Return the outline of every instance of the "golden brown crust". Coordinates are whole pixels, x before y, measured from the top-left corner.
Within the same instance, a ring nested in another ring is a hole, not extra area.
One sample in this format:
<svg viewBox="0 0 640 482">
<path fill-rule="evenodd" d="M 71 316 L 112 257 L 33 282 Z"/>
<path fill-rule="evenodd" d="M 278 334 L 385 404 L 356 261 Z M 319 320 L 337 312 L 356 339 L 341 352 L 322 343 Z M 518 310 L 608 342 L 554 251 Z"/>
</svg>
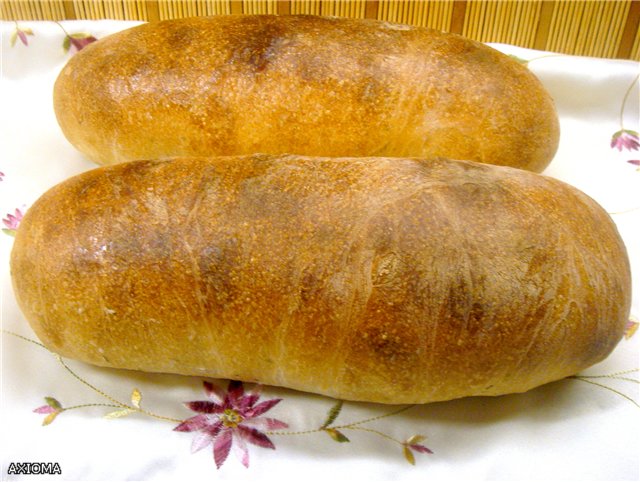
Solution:
<svg viewBox="0 0 640 482">
<path fill-rule="evenodd" d="M 426 29 L 366 20 L 297 16 L 216 16 L 165 21 L 142 25 L 100 40 L 74 56 L 60 74 L 54 89 L 54 105 L 60 126 L 70 142 L 91 159 L 101 164 L 174 156 L 246 155 L 256 153 L 342 156 L 443 157 L 484 162 L 542 171 L 554 157 L 559 137 L 558 120 L 552 100 L 536 77 L 524 66 L 493 49 L 459 36 Z"/>
<path fill-rule="evenodd" d="M 630 307 L 630 273 L 625 248 L 610 218 L 594 201 L 571 187 L 553 179 L 515 169 L 464 162 L 388 158 L 350 159 L 255 156 L 132 162 L 93 170 L 54 187 L 29 209 L 16 236 L 10 264 L 16 295 L 24 314 L 43 343 L 60 354 L 103 366 L 257 381 L 348 399 L 392 403 L 428 402 L 472 395 L 493 395 L 522 391 L 575 373 L 603 359 L 621 338 Z"/>
</svg>

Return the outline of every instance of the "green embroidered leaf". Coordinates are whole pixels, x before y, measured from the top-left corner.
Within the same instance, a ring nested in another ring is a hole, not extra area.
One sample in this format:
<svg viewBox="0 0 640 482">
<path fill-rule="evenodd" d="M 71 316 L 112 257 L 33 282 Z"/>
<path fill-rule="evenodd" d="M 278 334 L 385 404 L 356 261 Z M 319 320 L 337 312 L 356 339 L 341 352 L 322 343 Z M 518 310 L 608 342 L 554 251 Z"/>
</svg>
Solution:
<svg viewBox="0 0 640 482">
<path fill-rule="evenodd" d="M 350 442 L 350 440 L 341 432 L 335 429 L 330 428 L 326 428 L 324 429 L 331 437 L 331 438 L 337 442 L 341 443 Z"/>
<path fill-rule="evenodd" d="M 136 388 L 135 387 L 133 391 L 132 390 L 131 401 L 134 407 L 139 408 L 140 408 L 140 405 L 142 397 L 141 392 Z"/>
<path fill-rule="evenodd" d="M 10 236 L 15 237 L 16 233 L 16 230 L 12 229 L 2 228 L 2 232 Z"/>
<path fill-rule="evenodd" d="M 65 36 L 64 40 L 63 41 L 63 47 L 64 53 L 68 53 L 69 50 L 71 46 L 71 39 L 69 36 Z"/>
<path fill-rule="evenodd" d="M 45 397 L 45 402 L 46 400 L 47 405 L 55 409 L 56 410 L 60 410 L 62 409 L 62 405 L 56 399 L 52 397 Z"/>
<path fill-rule="evenodd" d="M 403 453 L 405 458 L 411 465 L 415 465 L 415 457 L 407 445 L 403 446 Z"/>
<path fill-rule="evenodd" d="M 135 412 L 135 411 L 128 408 L 124 408 L 126 409 L 117 410 L 109 413 L 104 416 L 105 419 L 111 419 L 120 418 L 131 414 Z"/>
<path fill-rule="evenodd" d="M 10 37 L 10 46 L 13 47 L 15 46 L 17 40 L 18 34 L 18 29 L 14 30 Z"/>
<path fill-rule="evenodd" d="M 405 444 L 408 445 L 412 445 L 417 444 L 425 440 L 426 438 L 425 436 L 421 435 L 413 435 L 406 440 Z"/>
<path fill-rule="evenodd" d="M 53 422 L 53 421 L 60 412 L 56 411 L 51 413 L 46 416 L 42 423 L 42 426 L 44 426 L 48 425 Z"/>
<path fill-rule="evenodd" d="M 340 400 L 331 408 L 328 414 L 327 418 L 320 428 L 324 429 L 331 425 L 337 418 L 341 411 L 344 401 Z"/>
</svg>

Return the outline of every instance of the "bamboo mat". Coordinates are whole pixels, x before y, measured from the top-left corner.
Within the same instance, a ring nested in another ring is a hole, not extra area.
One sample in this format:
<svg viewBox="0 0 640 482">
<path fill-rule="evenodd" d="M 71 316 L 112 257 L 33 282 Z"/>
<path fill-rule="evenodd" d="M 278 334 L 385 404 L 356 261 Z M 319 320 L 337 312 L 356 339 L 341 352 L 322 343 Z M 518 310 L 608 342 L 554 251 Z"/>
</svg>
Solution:
<svg viewBox="0 0 640 482">
<path fill-rule="evenodd" d="M 314 14 L 377 19 L 422 26 L 458 33 L 483 42 L 497 42 L 567 54 L 640 60 L 640 0 L 615 0 L 593 1 L 555 0 L 500 1 L 494 0 L 381 0 L 377 1 L 353 0 L 161 0 L 153 1 L 131 0 L 1 0 L 0 19 L 5 20 L 24 20 L 107 19 L 155 21 L 166 19 L 200 15 L 243 14 Z"/>
</svg>

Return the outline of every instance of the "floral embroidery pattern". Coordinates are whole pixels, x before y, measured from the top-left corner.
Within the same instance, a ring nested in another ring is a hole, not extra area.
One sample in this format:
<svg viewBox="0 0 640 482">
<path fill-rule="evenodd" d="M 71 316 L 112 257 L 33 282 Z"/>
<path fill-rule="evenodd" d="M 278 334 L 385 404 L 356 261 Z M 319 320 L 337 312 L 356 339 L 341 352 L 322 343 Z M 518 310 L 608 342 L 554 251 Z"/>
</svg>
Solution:
<svg viewBox="0 0 640 482">
<path fill-rule="evenodd" d="M 10 46 L 13 47 L 16 43 L 18 38 L 24 46 L 28 46 L 28 36 L 34 36 L 34 31 L 30 28 L 24 28 L 19 26 L 17 22 L 15 22 L 15 29 L 12 34 L 10 38 Z"/>
<path fill-rule="evenodd" d="M 64 34 L 64 37 L 62 46 L 65 53 L 67 53 L 73 49 L 76 53 L 91 43 L 95 42 L 97 38 L 86 32 L 68 33 L 61 23 L 55 22 L 62 30 Z M 10 41 L 11 48 L 15 46 L 17 39 L 19 39 L 24 46 L 28 46 L 28 39 L 27 35 L 36 36 L 31 28 L 21 27 L 15 21 L 15 29 L 11 36 Z"/>
<path fill-rule="evenodd" d="M 626 128 L 624 125 L 624 111 L 634 86 L 638 82 L 640 75 L 634 79 L 624 95 L 620 110 L 619 119 L 620 129 L 613 133 L 610 142 L 610 148 L 617 149 L 620 153 L 624 150 L 632 151 L 636 151 L 640 149 L 640 136 L 638 131 Z M 509 57 L 521 64 L 527 66 L 533 61 L 553 57 L 562 57 L 562 54 L 547 54 L 530 59 L 526 59 L 509 53 Z M 638 167 L 637 171 L 640 171 L 640 160 L 636 159 L 626 160 L 631 165 Z"/>
<path fill-rule="evenodd" d="M 361 430 L 376 434 L 391 441 L 396 443 L 402 447 L 404 457 L 410 464 L 415 465 L 415 458 L 412 451 L 420 453 L 433 454 L 433 451 L 420 443 L 427 438 L 421 435 L 414 435 L 403 441 L 397 440 L 379 431 L 363 426 L 367 423 L 385 417 L 396 415 L 413 407 L 413 405 L 407 406 L 395 411 L 382 416 L 342 425 L 333 425 L 341 411 L 343 406 L 344 401 L 338 401 L 329 412 L 326 420 L 318 429 L 308 431 L 302 433 L 311 433 L 319 431 L 324 431 L 336 442 L 342 443 L 351 441 L 344 435 L 343 430 L 347 429 L 354 430 Z"/>
<path fill-rule="evenodd" d="M 16 231 L 18 228 L 23 217 L 23 213 L 20 209 L 16 208 L 14 214 L 8 213 L 5 218 L 2 219 L 2 221 L 5 226 L 2 230 L 6 235 L 15 236 Z"/>
<path fill-rule="evenodd" d="M 41 406 L 33 410 L 34 413 L 45 414 L 47 415 L 43 421 L 42 426 L 47 425 L 51 423 L 55 418 L 59 414 L 64 410 L 60 403 L 55 399 L 51 397 L 45 397 L 46 405 Z"/>
<path fill-rule="evenodd" d="M 66 54 L 72 47 L 77 52 L 81 50 L 85 47 L 91 43 L 95 42 L 98 39 L 88 33 L 84 32 L 78 33 L 68 33 L 60 23 L 56 22 L 58 26 L 62 29 L 65 35 L 63 42 L 63 49 Z"/>
<path fill-rule="evenodd" d="M 13 213 L 7 213 L 3 219 L 2 217 L 2 223 L 6 227 L 2 228 L 2 232 L 10 236 L 14 237 L 18 228 L 23 217 L 24 212 L 21 208 L 16 208 Z M 5 180 L 5 173 L 0 171 L 0 182 Z"/>
<path fill-rule="evenodd" d="M 370 422 L 397 415 L 413 407 L 409 405 L 377 416 L 341 425 L 334 425 L 343 407 L 344 401 L 338 401 L 329 411 L 325 422 L 318 428 L 300 431 L 282 432 L 289 425 L 281 420 L 262 416 L 283 400 L 278 398 L 260 401 L 261 386 L 257 386 L 246 392 L 242 382 L 230 381 L 226 391 L 208 381 L 202 382 L 208 400 L 187 402 L 185 406 L 198 414 L 185 420 L 163 416 L 141 407 L 142 395 L 138 388 L 133 389 L 130 403 L 121 402 L 98 388 L 73 371 L 60 355 L 53 354 L 65 370 L 77 380 L 108 401 L 110 403 L 89 403 L 65 407 L 54 397 L 45 397 L 45 404 L 34 409 L 34 413 L 45 415 L 42 425 L 49 425 L 62 413 L 70 410 L 91 407 L 105 407 L 117 409 L 106 414 L 103 418 L 112 419 L 124 417 L 136 413 L 176 424 L 174 430 L 180 432 L 198 432 L 192 441 L 191 450 L 196 452 L 212 445 L 215 464 L 218 469 L 223 465 L 232 449 L 244 467 L 249 467 L 249 456 L 247 443 L 265 448 L 276 449 L 270 438 L 276 436 L 301 436 L 324 432 L 337 442 L 350 442 L 342 431 L 349 430 L 358 430 L 379 436 L 400 446 L 407 461 L 415 466 L 415 453 L 433 454 L 432 450 L 421 444 L 426 439 L 423 435 L 415 434 L 402 441 L 382 432 L 366 426 Z M 4 331 L 6 333 L 48 350 L 44 345 L 39 342 L 12 332 Z"/>
<path fill-rule="evenodd" d="M 403 441 L 367 426 L 371 422 L 399 414 L 415 406 L 410 405 L 366 419 L 344 424 L 335 425 L 344 405 L 344 401 L 337 401 L 329 411 L 324 423 L 317 428 L 303 431 L 283 432 L 289 425 L 281 420 L 261 416 L 283 400 L 278 398 L 260 401 L 261 385 L 246 392 L 242 382 L 230 381 L 226 391 L 208 381 L 202 382 L 208 400 L 186 402 L 185 406 L 198 414 L 184 420 L 163 416 L 142 408 L 141 403 L 142 395 L 138 389 L 133 388 L 130 405 L 119 401 L 93 385 L 74 372 L 59 355 L 54 355 L 67 372 L 96 393 L 107 399 L 111 403 L 92 403 L 65 407 L 54 397 L 45 397 L 46 404 L 36 408 L 33 412 L 46 415 L 42 424 L 49 425 L 60 414 L 69 410 L 90 407 L 107 407 L 117 409 L 106 414 L 104 418 L 113 419 L 136 413 L 179 424 L 173 430 L 181 432 L 198 432 L 192 441 L 191 450 L 196 452 L 212 445 L 215 464 L 218 469 L 222 467 L 233 447 L 238 458 L 245 467 L 249 468 L 249 455 L 247 443 L 266 448 L 275 449 L 275 445 L 269 437 L 308 435 L 323 432 L 339 443 L 350 442 L 349 438 L 343 433 L 347 430 L 362 431 L 376 435 L 399 445 L 405 458 L 410 464 L 415 465 L 415 454 L 433 454 L 432 450 L 421 443 L 427 438 L 419 434 L 412 435 Z M 639 380 L 628 375 L 640 372 L 638 368 L 605 375 L 575 375 L 567 378 L 582 381 L 615 393 L 639 407 L 638 402 L 622 392 L 603 383 L 606 379 L 640 384 Z M 626 339 L 632 337 L 637 329 L 638 322 L 631 318 L 627 324 Z M 14 333 L 4 332 L 48 350 L 45 346 L 38 342 Z"/>
<path fill-rule="evenodd" d="M 624 95 L 619 114 L 620 129 L 613 134 L 610 143 L 610 147 L 613 149 L 617 149 L 620 153 L 624 150 L 632 151 L 636 151 L 640 149 L 640 137 L 637 131 L 625 128 L 624 123 L 624 111 L 630 95 L 636 83 L 638 82 L 640 75 L 638 75 L 634 79 Z M 640 160 L 632 159 L 626 162 L 639 168 L 636 170 L 640 171 Z"/>
<path fill-rule="evenodd" d="M 226 392 L 212 383 L 204 381 L 205 392 L 209 400 L 187 402 L 185 406 L 199 414 L 179 424 L 174 430 L 184 432 L 200 432 L 192 441 L 191 452 L 196 452 L 213 444 L 213 455 L 217 468 L 220 468 L 227 458 L 234 442 L 238 449 L 236 453 L 240 461 L 245 467 L 249 467 L 249 455 L 247 443 L 266 448 L 275 449 L 274 443 L 259 429 L 275 430 L 289 427 L 286 423 L 272 418 L 259 417 L 279 403 L 282 399 L 272 399 L 258 403 L 259 397 L 259 386 L 249 393 L 245 393 L 242 382 L 230 381 Z"/>
<path fill-rule="evenodd" d="M 93 36 L 87 33 L 75 33 L 66 36 L 63 45 L 64 52 L 68 52 L 71 46 L 77 51 L 79 51 L 91 43 L 96 41 L 97 39 Z"/>
<path fill-rule="evenodd" d="M 111 403 L 92 403 L 65 407 L 54 397 L 45 397 L 45 404 L 32 411 L 45 416 L 41 425 L 50 425 L 62 412 L 87 407 L 107 407 L 117 409 L 106 414 L 105 418 L 114 419 L 136 413 L 179 424 L 173 430 L 181 432 L 198 432 L 190 445 L 193 453 L 213 444 L 213 455 L 216 466 L 220 470 L 234 446 L 236 455 L 245 467 L 249 468 L 249 455 L 247 443 L 275 450 L 275 446 L 269 437 L 304 435 L 325 432 L 334 440 L 341 443 L 349 442 L 344 430 L 358 430 L 377 435 L 399 445 L 405 458 L 410 464 L 415 465 L 415 454 L 433 454 L 432 450 L 421 443 L 426 439 L 423 435 L 415 434 L 402 441 L 365 425 L 371 422 L 396 415 L 413 407 L 409 405 L 380 415 L 350 423 L 335 425 L 345 403 L 339 400 L 329 411 L 324 423 L 315 429 L 291 432 L 281 431 L 289 425 L 277 419 L 262 416 L 283 400 L 278 398 L 260 401 L 261 386 L 257 386 L 246 392 L 242 382 L 230 381 L 226 391 L 208 381 L 202 382 L 208 400 L 186 402 L 185 406 L 198 414 L 184 420 L 163 416 L 142 408 L 142 393 L 136 388 L 131 392 L 131 404 L 121 402 L 90 383 L 72 370 L 59 355 L 54 354 L 63 368 L 75 378 L 96 393 L 107 399 Z M 567 378 L 582 381 L 615 393 L 639 407 L 638 402 L 622 392 L 603 383 L 606 379 L 640 384 L 640 380 L 629 376 L 634 373 L 639 373 L 639 368 L 605 375 L 576 375 Z M 629 319 L 625 338 L 630 338 L 636 332 L 638 323 L 635 319 Z M 48 350 L 44 345 L 39 342 L 15 333 L 2 330 L 6 333 Z"/>
<path fill-rule="evenodd" d="M 620 130 L 613 134 L 610 144 L 612 148 L 617 148 L 619 152 L 625 149 L 630 150 L 638 150 L 640 147 L 640 140 L 637 132 L 628 129 Z"/>
<path fill-rule="evenodd" d="M 405 441 L 403 445 L 403 453 L 405 457 L 410 464 L 415 465 L 415 457 L 412 451 L 416 452 L 421 453 L 433 454 L 433 451 L 418 442 L 425 440 L 425 436 L 415 435 Z"/>
<path fill-rule="evenodd" d="M 632 317 L 627 321 L 625 329 L 624 338 L 628 340 L 629 339 L 636 333 L 640 324 L 635 318 L 636 317 Z"/>
</svg>

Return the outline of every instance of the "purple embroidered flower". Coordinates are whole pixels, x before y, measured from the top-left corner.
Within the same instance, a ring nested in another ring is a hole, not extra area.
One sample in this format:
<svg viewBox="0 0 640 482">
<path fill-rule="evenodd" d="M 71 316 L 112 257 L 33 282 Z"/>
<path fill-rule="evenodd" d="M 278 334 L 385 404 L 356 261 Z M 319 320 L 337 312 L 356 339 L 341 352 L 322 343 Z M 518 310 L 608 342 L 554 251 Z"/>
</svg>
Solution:
<svg viewBox="0 0 640 482">
<path fill-rule="evenodd" d="M 187 402 L 185 406 L 199 414 L 182 422 L 174 430 L 184 432 L 199 431 L 193 440 L 191 449 L 193 453 L 213 444 L 213 456 L 218 469 L 222 466 L 233 445 L 236 454 L 245 467 L 249 467 L 249 455 L 247 442 L 261 447 L 275 449 L 274 443 L 260 430 L 275 430 L 289 427 L 286 423 L 272 418 L 259 417 L 279 403 L 282 399 L 272 399 L 257 403 L 260 397 L 258 386 L 246 394 L 242 382 L 230 381 L 226 391 L 207 381 L 203 383 L 208 400 Z"/>
<path fill-rule="evenodd" d="M 433 451 L 420 443 L 426 438 L 420 435 L 415 435 L 407 439 L 403 444 L 403 453 L 406 459 L 410 464 L 415 465 L 415 458 L 412 452 L 413 451 L 420 453 L 433 454 Z"/>
<path fill-rule="evenodd" d="M 638 150 L 640 147 L 640 140 L 638 132 L 632 130 L 626 129 L 622 129 L 613 134 L 610 144 L 611 148 L 616 148 L 620 151 L 624 149 L 633 150 Z"/>
<path fill-rule="evenodd" d="M 56 416 L 64 410 L 60 403 L 54 398 L 50 397 L 44 397 L 47 404 L 33 410 L 34 413 L 43 414 L 48 414 L 43 421 L 42 426 L 50 424 L 54 420 Z"/>
<path fill-rule="evenodd" d="M 65 38 L 63 42 L 63 48 L 65 53 L 69 51 L 72 46 L 77 52 L 81 50 L 91 43 L 97 41 L 97 38 L 87 33 L 74 33 L 72 34 L 66 34 Z"/>
<path fill-rule="evenodd" d="M 0 171 L 0 181 L 2 181 L 5 175 L 4 173 Z"/>
<path fill-rule="evenodd" d="M 16 232 L 23 217 L 23 213 L 20 209 L 16 208 L 15 210 L 15 214 L 7 214 L 6 218 L 3 218 L 2 221 L 6 228 L 3 228 L 2 231 L 9 235 L 14 236 Z"/>
<path fill-rule="evenodd" d="M 19 39 L 23 45 L 28 46 L 28 39 L 27 35 L 34 36 L 32 29 L 19 27 L 16 22 L 16 27 L 12 34 L 10 38 L 10 44 L 12 48 L 16 43 L 17 39 Z"/>
</svg>

